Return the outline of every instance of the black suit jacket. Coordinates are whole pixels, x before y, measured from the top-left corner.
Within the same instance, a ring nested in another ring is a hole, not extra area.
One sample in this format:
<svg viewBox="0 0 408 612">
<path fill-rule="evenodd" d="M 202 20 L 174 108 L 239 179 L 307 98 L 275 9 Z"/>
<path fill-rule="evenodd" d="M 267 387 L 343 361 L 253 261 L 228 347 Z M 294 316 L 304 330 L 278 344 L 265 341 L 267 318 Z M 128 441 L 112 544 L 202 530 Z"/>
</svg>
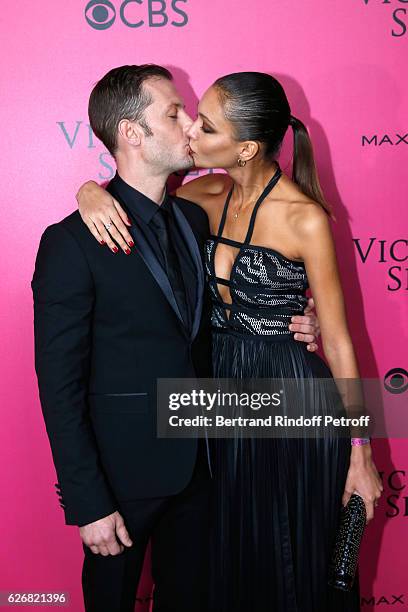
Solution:
<svg viewBox="0 0 408 612">
<path fill-rule="evenodd" d="M 170 284 L 152 249 L 139 231 L 137 219 L 122 200 L 132 222 L 131 233 L 136 245 L 128 257 L 121 250 L 116 254 L 98 244 L 76 212 L 46 229 L 41 238 L 32 283 L 34 302 L 35 362 L 42 409 L 58 479 L 57 485 L 67 524 L 84 525 L 118 510 L 118 501 L 172 495 L 184 488 L 192 475 L 197 451 L 197 439 L 157 439 L 156 434 L 156 378 L 211 376 L 209 320 L 209 304 L 203 296 L 204 276 L 202 261 L 204 244 L 209 232 L 207 215 L 197 206 L 180 198 L 173 198 L 176 217 L 191 254 L 191 259 L 197 270 L 196 305 L 192 330 L 187 330 L 182 322 Z M 120 201 L 113 180 L 107 189 Z"/>
</svg>

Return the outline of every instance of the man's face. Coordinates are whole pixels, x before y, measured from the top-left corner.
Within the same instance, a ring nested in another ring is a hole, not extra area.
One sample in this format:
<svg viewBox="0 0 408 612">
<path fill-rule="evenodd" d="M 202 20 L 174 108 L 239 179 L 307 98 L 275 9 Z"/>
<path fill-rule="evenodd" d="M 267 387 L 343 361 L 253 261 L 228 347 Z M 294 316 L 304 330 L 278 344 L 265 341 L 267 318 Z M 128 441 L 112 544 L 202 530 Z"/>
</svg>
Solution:
<svg viewBox="0 0 408 612">
<path fill-rule="evenodd" d="M 184 110 L 184 102 L 172 82 L 164 78 L 150 78 L 144 84 L 145 91 L 151 95 L 153 101 L 144 112 L 144 118 L 153 135 L 144 137 L 142 154 L 146 162 L 157 169 L 157 172 L 171 172 L 188 169 L 193 166 L 193 160 L 190 153 L 187 131 L 192 124 L 192 120 Z"/>
</svg>

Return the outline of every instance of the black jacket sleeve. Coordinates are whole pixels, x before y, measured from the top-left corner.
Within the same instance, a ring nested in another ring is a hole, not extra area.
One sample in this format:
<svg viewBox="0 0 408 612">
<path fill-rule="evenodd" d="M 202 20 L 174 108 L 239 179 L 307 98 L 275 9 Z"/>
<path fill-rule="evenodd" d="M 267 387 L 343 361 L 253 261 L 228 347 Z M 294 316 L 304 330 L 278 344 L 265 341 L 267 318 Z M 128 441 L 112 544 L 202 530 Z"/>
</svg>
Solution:
<svg viewBox="0 0 408 612">
<path fill-rule="evenodd" d="M 42 410 L 61 491 L 66 524 L 82 526 L 108 515 L 116 510 L 116 504 L 100 463 L 96 442 L 90 419 L 87 398 L 90 368 L 92 317 L 95 296 L 92 276 L 83 251 L 71 232 L 60 223 L 48 227 L 42 235 L 31 284 L 34 301 L 35 361 Z"/>
</svg>

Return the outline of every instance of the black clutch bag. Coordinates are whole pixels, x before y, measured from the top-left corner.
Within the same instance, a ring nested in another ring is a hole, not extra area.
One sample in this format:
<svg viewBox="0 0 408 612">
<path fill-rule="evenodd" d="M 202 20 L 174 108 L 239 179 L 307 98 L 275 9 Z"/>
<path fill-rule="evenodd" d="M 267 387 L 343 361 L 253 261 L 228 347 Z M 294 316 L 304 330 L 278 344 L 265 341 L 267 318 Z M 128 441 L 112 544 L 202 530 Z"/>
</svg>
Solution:
<svg viewBox="0 0 408 612">
<path fill-rule="evenodd" d="M 366 510 L 363 498 L 357 494 L 352 494 L 346 506 L 342 508 L 339 528 L 337 533 L 332 557 L 329 569 L 329 575 L 328 584 L 336 588 L 346 591 L 350 591 L 354 582 L 358 559 L 359 551 L 364 530 L 366 523 Z"/>
</svg>

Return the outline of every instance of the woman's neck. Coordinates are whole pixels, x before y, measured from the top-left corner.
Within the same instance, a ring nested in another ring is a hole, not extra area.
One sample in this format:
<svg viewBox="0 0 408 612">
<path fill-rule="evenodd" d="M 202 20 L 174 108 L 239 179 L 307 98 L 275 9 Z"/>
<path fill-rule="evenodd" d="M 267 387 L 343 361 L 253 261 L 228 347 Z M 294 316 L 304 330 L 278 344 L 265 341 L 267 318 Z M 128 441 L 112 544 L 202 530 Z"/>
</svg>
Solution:
<svg viewBox="0 0 408 612">
<path fill-rule="evenodd" d="M 277 170 L 277 164 L 274 162 L 259 162 L 255 164 L 250 163 L 243 167 L 227 169 L 228 174 L 232 178 L 234 185 L 234 190 L 233 197 L 236 203 L 243 206 L 247 203 L 254 203 L 261 194 L 267 184 Z"/>
</svg>

